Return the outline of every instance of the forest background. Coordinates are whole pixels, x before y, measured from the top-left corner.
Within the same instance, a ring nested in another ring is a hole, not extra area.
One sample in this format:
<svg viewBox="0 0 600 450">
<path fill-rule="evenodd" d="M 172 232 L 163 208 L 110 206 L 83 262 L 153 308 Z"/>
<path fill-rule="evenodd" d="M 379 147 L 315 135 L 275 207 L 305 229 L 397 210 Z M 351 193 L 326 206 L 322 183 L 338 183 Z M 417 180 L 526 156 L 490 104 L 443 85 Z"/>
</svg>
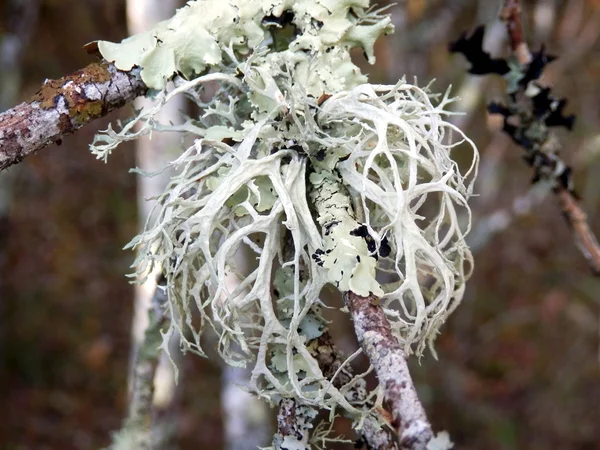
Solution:
<svg viewBox="0 0 600 450">
<path fill-rule="evenodd" d="M 434 428 L 448 430 L 460 449 L 600 449 L 600 279 L 591 276 L 551 195 L 531 186 L 531 171 L 522 160 L 522 151 L 487 120 L 486 102 L 503 98 L 503 79 L 468 75 L 463 57 L 447 53 L 448 43 L 480 23 L 488 25 L 485 46 L 497 55 L 508 55 L 505 31 L 497 19 L 499 3 L 482 0 L 402 0 L 390 9 L 397 32 L 378 41 L 376 66 L 368 66 L 360 52 L 355 55 L 372 82 L 393 83 L 404 75 L 424 85 L 435 77 L 438 91 L 450 84 L 462 99 L 454 108 L 468 113 L 453 120 L 476 142 L 483 156 L 474 200 L 474 227 L 470 238 L 477 266 L 463 302 L 445 326 L 437 342 L 438 362 L 430 356 L 410 360 L 412 376 Z M 8 171 L 10 189 L 0 188 L 0 402 L 4 413 L 0 425 L 0 449 L 87 449 L 108 446 L 111 432 L 120 428 L 126 405 L 133 290 L 126 277 L 134 255 L 121 249 L 137 232 L 136 179 L 128 170 L 136 164 L 133 147 L 122 147 L 104 165 L 86 150 L 96 131 L 129 112 L 124 110 L 96 122 Z M 573 167 L 576 187 L 595 233 L 600 233 L 600 177 L 593 175 L 600 167 L 600 2 L 591 0 L 540 0 L 524 2 L 526 36 L 533 51 L 545 43 L 550 53 L 561 57 L 544 71 L 544 81 L 554 86 L 555 94 L 570 99 L 566 112 L 578 115 L 573 132 L 558 131 L 563 157 Z M 36 10 L 23 34 L 27 44 L 19 53 L 17 70 L 0 63 L 0 111 L 32 96 L 45 78 L 59 78 L 93 61 L 81 46 L 96 39 L 118 41 L 127 36 L 124 0 L 1 0 L 0 5 L 0 41 L 32 7 Z M 177 448 L 223 448 L 220 407 L 221 366 L 210 361 L 191 356 L 182 361 L 183 382 L 175 403 Z M 331 327 L 349 351 L 355 346 L 348 321 L 334 321 Z M 15 11 L 17 2 L 27 8 Z"/>
</svg>

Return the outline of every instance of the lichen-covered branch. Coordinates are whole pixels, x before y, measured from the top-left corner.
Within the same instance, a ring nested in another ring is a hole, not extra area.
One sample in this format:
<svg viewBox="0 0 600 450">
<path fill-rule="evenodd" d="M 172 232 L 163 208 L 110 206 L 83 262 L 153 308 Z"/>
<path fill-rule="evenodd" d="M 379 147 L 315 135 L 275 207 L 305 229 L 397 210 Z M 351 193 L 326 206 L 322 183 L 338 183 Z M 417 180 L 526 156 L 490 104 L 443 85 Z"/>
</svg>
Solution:
<svg viewBox="0 0 600 450">
<path fill-rule="evenodd" d="M 505 0 L 499 16 L 506 25 L 515 62 L 500 58 L 495 58 L 483 49 L 484 27 L 480 26 L 468 37 L 465 33 L 448 47 L 450 51 L 463 54 L 471 64 L 469 72 L 476 75 L 497 74 L 505 78 L 507 85 L 507 95 L 505 103 L 493 102 L 488 105 L 488 113 L 499 116 L 504 120 L 503 129 L 525 152 L 524 159 L 533 168 L 534 174 L 533 181 L 545 180 L 550 183 L 571 229 L 576 243 L 594 274 L 600 275 L 600 248 L 594 235 L 585 219 L 586 216 L 578 202 L 571 169 L 561 156 L 559 142 L 551 130 L 552 127 L 564 127 L 571 131 L 573 127 L 575 116 L 563 114 L 568 100 L 553 95 L 550 88 L 539 80 L 546 66 L 557 58 L 547 53 L 543 45 L 539 51 L 531 52 L 525 40 L 521 14 L 522 6 L 520 0 Z"/>
<path fill-rule="evenodd" d="M 286 398 L 280 402 L 279 411 L 277 417 L 277 432 L 274 437 L 273 442 L 274 448 L 278 450 L 297 450 L 310 448 L 309 444 L 310 436 L 310 430 L 313 429 L 313 421 L 317 415 L 317 411 L 313 408 L 307 405 L 297 404 L 295 399 Z"/>
<path fill-rule="evenodd" d="M 357 423 L 362 422 L 360 442 L 365 442 L 370 450 L 398 450 L 395 435 L 386 424 L 387 420 L 375 406 L 373 400 L 369 395 L 364 378 L 355 376 L 348 360 L 344 358 L 334 343 L 326 322 L 321 315 L 319 306 L 313 305 L 310 309 L 302 328 L 307 337 L 306 348 L 311 357 L 316 361 L 323 377 L 331 382 L 334 388 L 340 390 L 348 402 L 357 410 L 353 413 L 346 411 L 344 415 Z M 308 437 L 312 427 L 307 422 L 310 418 L 308 412 L 315 408 L 299 395 L 293 398 L 285 398 L 279 403 L 278 431 L 273 441 L 274 449 L 289 448 L 309 448 L 309 443 L 319 439 L 324 434 L 316 432 L 317 436 Z M 279 268 L 275 279 L 274 290 L 280 301 L 288 293 L 286 289 L 291 284 L 289 279 L 292 273 L 289 269 Z M 293 260 L 295 247 L 291 233 L 287 232 L 283 239 L 283 257 L 285 261 Z M 300 282 L 305 282 L 310 270 L 302 262 L 299 266 Z M 313 332 L 309 332 L 311 323 L 316 326 Z M 285 314 L 286 309 L 280 309 L 280 315 Z"/>
<path fill-rule="evenodd" d="M 419 400 L 409 372 L 404 351 L 397 338 L 392 332 L 391 326 L 379 302 L 379 297 L 373 294 L 373 284 L 362 288 L 372 292 L 362 296 L 354 292 L 352 287 L 343 289 L 345 303 L 349 308 L 354 322 L 355 332 L 363 350 L 374 368 L 392 414 L 393 425 L 397 432 L 401 449 L 425 450 L 434 437 L 431 426 L 426 416 L 424 409 Z M 336 228 L 340 228 L 340 233 L 348 233 L 342 226 L 351 222 L 350 230 L 357 224 L 348 192 L 342 185 L 336 182 L 334 177 L 322 173 L 318 181 L 313 177 L 313 190 L 311 194 L 324 235 L 329 236 L 336 233 Z M 374 275 L 374 270 L 367 276 L 363 275 L 362 280 L 370 280 Z M 345 254 L 354 257 L 354 253 L 346 250 Z M 365 255 L 359 255 L 358 261 L 365 260 Z M 342 240 L 348 238 L 338 236 Z M 343 265 L 343 261 L 336 262 Z"/>
<path fill-rule="evenodd" d="M 104 62 L 97 62 L 89 65 L 83 69 L 57 80 L 46 80 L 37 93 L 27 101 L 5 112 L 0 115 L 0 171 L 19 162 L 31 154 L 53 143 L 59 143 L 62 137 L 124 105 L 146 92 L 147 88 L 139 76 L 139 70 L 123 71 L 116 69 L 114 65 Z"/>
<path fill-rule="evenodd" d="M 397 430 L 401 449 L 425 450 L 429 442 L 434 438 L 431 426 L 419 399 L 410 374 L 403 349 L 392 333 L 390 325 L 379 303 L 379 298 L 373 295 L 362 297 L 350 291 L 346 291 L 344 295 L 344 301 L 349 308 L 353 319 L 355 332 L 361 346 L 375 369 L 379 382 L 383 387 L 387 401 L 393 416 L 393 425 Z"/>
<path fill-rule="evenodd" d="M 140 343 L 134 364 L 128 414 L 123 427 L 114 437 L 112 450 L 128 450 L 132 449 L 147 450 L 154 448 L 152 434 L 152 423 L 154 384 L 154 380 L 161 350 L 162 337 L 161 330 L 166 321 L 164 310 L 167 298 L 162 282 L 159 281 L 148 312 L 149 323 L 144 335 L 144 339 Z"/>
<path fill-rule="evenodd" d="M 576 245 L 587 261 L 590 268 L 595 275 L 600 275 L 600 246 L 587 221 L 587 216 L 581 207 L 573 191 L 568 185 L 573 183 L 570 179 L 570 171 L 567 171 L 568 183 L 557 183 L 555 190 L 556 198 L 566 220 L 571 228 Z M 524 66 L 532 63 L 533 57 L 524 38 L 521 15 L 521 0 L 505 0 L 500 16 L 505 23 L 508 31 L 513 52 L 519 63 Z M 559 159 L 548 162 L 555 168 L 569 167 Z M 566 100 L 556 100 L 561 104 L 560 108 L 564 107 Z M 555 58 L 547 57 L 548 62 Z M 542 49 L 540 53 L 544 54 Z"/>
</svg>

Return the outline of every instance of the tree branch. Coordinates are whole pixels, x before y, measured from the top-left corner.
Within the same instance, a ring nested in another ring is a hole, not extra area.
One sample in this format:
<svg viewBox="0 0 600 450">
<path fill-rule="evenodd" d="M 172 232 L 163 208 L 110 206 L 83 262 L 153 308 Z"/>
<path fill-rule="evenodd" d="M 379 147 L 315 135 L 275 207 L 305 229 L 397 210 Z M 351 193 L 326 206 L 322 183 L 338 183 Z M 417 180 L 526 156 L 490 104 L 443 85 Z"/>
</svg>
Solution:
<svg viewBox="0 0 600 450">
<path fill-rule="evenodd" d="M 540 168 L 536 166 L 536 170 L 540 171 L 545 169 L 554 178 L 564 177 L 568 181 L 556 180 L 554 191 L 559 205 L 571 229 L 575 243 L 580 251 L 586 259 L 590 268 L 594 275 L 600 276 L 600 248 L 596 237 L 587 222 L 587 216 L 581 207 L 573 190 L 569 185 L 572 183 L 569 167 L 555 154 L 541 154 L 536 156 L 536 162 L 539 161 Z M 521 16 L 522 8 L 519 0 L 505 0 L 504 5 L 500 13 L 500 18 L 504 21 L 508 31 L 512 49 L 517 59 L 522 66 L 526 66 L 532 62 L 533 56 L 525 42 Z M 544 135 L 536 140 L 542 150 L 548 141 L 548 137 Z M 564 106 L 567 100 L 562 100 Z M 555 170 L 562 167 L 567 169 Z"/>
<path fill-rule="evenodd" d="M 504 5 L 500 12 L 500 17 L 507 27 L 511 48 L 520 64 L 530 64 L 532 57 L 526 41 L 525 41 L 521 17 L 521 7 L 520 0 L 505 0 Z"/>
<path fill-rule="evenodd" d="M 390 324 L 383 311 L 376 296 L 362 297 L 349 291 L 344 293 L 344 301 L 349 308 L 352 316 L 356 335 L 366 355 L 375 369 L 379 382 L 383 386 L 386 400 L 392 412 L 393 420 L 392 424 L 397 431 L 401 449 L 425 450 L 428 443 L 434 438 L 432 428 L 427 418 L 418 396 L 410 375 L 404 352 L 397 339 L 393 336 Z"/>
<path fill-rule="evenodd" d="M 559 204 L 573 234 L 576 245 L 588 262 L 588 264 L 595 275 L 600 276 L 600 248 L 596 237 L 591 230 L 587 221 L 587 216 L 573 195 L 563 188 L 556 191 L 556 196 Z"/>
<path fill-rule="evenodd" d="M 130 397 L 128 415 L 121 430 L 114 436 L 112 450 L 117 450 L 133 448 L 144 450 L 149 450 L 155 447 L 153 442 L 152 431 L 154 380 L 161 350 L 162 337 L 161 330 L 167 319 L 164 313 L 164 306 L 167 301 L 167 294 L 163 288 L 164 280 L 157 284 L 148 313 L 149 319 L 149 324 L 145 332 L 143 340 L 139 346 L 133 369 L 132 391 Z"/>
<path fill-rule="evenodd" d="M 297 404 L 296 399 L 286 398 L 281 400 L 277 417 L 277 432 L 274 437 L 273 442 L 274 449 L 281 450 L 291 448 L 309 448 L 310 432 L 313 427 L 312 422 L 317 415 L 317 411 L 310 406 L 302 404 Z"/>
<path fill-rule="evenodd" d="M 62 136 L 68 134 L 122 106 L 146 92 L 147 88 L 140 78 L 138 68 L 128 72 L 117 70 L 114 65 L 104 62 L 90 64 L 81 70 L 57 80 L 46 80 L 38 92 L 29 100 L 0 115 L 0 171 L 19 162 L 31 154 L 53 143 L 60 143 Z"/>
<path fill-rule="evenodd" d="M 411 450 L 425 450 L 434 437 L 431 425 L 419 400 L 407 366 L 406 356 L 397 338 L 393 335 L 390 324 L 379 302 L 379 298 L 373 294 L 363 297 L 347 289 L 343 294 L 345 303 L 349 307 L 354 323 L 355 333 L 364 352 L 373 366 L 392 415 L 392 424 L 399 438 L 400 449 Z M 344 223 L 348 226 L 359 226 L 348 191 L 332 173 L 314 179 L 311 195 L 317 214 L 317 220 L 321 226 L 324 236 L 334 233 L 334 229 Z"/>
</svg>

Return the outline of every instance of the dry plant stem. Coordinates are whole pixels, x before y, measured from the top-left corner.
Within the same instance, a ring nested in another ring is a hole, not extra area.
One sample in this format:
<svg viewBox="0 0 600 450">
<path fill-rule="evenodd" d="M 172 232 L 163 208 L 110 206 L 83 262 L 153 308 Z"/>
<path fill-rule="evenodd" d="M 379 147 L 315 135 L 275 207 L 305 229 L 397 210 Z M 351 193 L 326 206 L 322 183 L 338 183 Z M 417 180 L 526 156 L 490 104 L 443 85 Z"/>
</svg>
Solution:
<svg viewBox="0 0 600 450">
<path fill-rule="evenodd" d="M 131 397 L 129 403 L 129 409 L 124 428 L 121 433 L 129 433 L 135 437 L 134 442 L 139 446 L 135 448 L 144 450 L 152 448 L 152 421 L 154 385 L 154 380 L 160 354 L 160 347 L 162 340 L 161 329 L 167 320 L 163 310 L 167 300 L 165 291 L 159 286 L 156 290 L 148 313 L 149 317 L 149 324 L 146 330 L 143 340 L 140 344 L 134 365 Z"/>
<path fill-rule="evenodd" d="M 561 186 L 555 189 L 556 197 L 564 215 L 573 233 L 575 242 L 578 248 L 586 259 L 590 268 L 595 276 L 600 276 L 600 248 L 597 239 L 587 223 L 587 216 L 579 204 L 573 193 Z M 501 19 L 505 22 L 509 35 L 511 43 L 511 47 L 520 64 L 528 64 L 532 59 L 531 53 L 524 39 L 521 17 L 521 6 L 519 0 L 505 0 L 504 6 L 500 14 Z"/>
<path fill-rule="evenodd" d="M 427 418 L 423 407 L 420 402 L 409 372 L 404 352 L 398 341 L 392 334 L 390 325 L 382 309 L 378 304 L 379 300 L 376 296 L 362 297 L 349 291 L 344 293 L 344 301 L 349 308 L 352 316 L 356 335 L 363 350 L 375 369 L 379 382 L 383 386 L 386 400 L 392 412 L 393 424 L 397 431 L 401 449 L 425 450 L 429 441 L 433 438 L 432 428 Z"/>
<path fill-rule="evenodd" d="M 504 22 L 507 28 L 512 50 L 520 64 L 528 64 L 532 58 L 529 48 L 524 38 L 524 34 L 522 25 L 521 14 L 522 10 L 520 0 L 505 0 L 504 5 L 500 13 L 500 17 Z"/>
<path fill-rule="evenodd" d="M 595 275 L 600 276 L 600 248 L 596 237 L 591 230 L 587 221 L 587 216 L 571 193 L 564 189 L 558 189 L 556 192 L 556 197 L 564 215 L 572 230 L 576 245 L 587 260 L 592 271 Z"/>
<path fill-rule="evenodd" d="M 137 69 L 127 72 L 118 70 L 111 64 L 104 62 L 97 62 L 89 65 L 83 69 L 57 80 L 46 80 L 38 92 L 29 100 L 5 112 L 0 115 L 0 171 L 19 162 L 31 154 L 55 142 L 59 142 L 64 135 L 68 134 L 122 106 L 146 92 L 147 88 L 141 80 Z"/>
</svg>

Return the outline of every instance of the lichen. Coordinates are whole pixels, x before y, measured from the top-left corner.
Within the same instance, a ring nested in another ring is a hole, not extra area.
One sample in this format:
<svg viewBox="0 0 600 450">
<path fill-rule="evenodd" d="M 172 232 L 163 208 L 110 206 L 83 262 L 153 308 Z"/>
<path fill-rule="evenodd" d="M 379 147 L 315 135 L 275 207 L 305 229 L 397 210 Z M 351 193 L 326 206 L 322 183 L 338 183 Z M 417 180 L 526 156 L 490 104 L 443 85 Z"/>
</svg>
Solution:
<svg viewBox="0 0 600 450">
<path fill-rule="evenodd" d="M 304 405 L 348 412 L 359 421 L 370 412 L 349 402 L 348 389 L 333 385 L 332 374 L 324 374 L 314 354 L 324 323 L 319 311 L 322 288 L 328 283 L 363 296 L 376 294 L 406 351 L 421 353 L 433 340 L 443 322 L 460 301 L 472 262 L 464 238 L 469 226 L 468 200 L 478 158 L 472 142 L 445 119 L 449 99 L 403 81 L 395 85 L 371 85 L 350 59 L 350 48 L 361 47 L 372 62 L 375 38 L 392 30 L 389 17 L 368 9 L 368 0 L 209 0 L 188 3 L 175 17 L 149 32 L 117 44 L 99 43 L 103 55 L 123 71 L 139 65 L 145 84 L 157 90 L 154 107 L 140 113 L 117 132 L 111 128 L 96 138 L 91 150 L 104 159 L 119 143 L 161 130 L 179 131 L 195 139 L 170 165 L 175 174 L 165 192 L 156 198 L 156 220 L 128 245 L 138 251 L 135 275 L 140 277 L 160 265 L 167 280 L 171 325 L 164 342 L 179 330 L 182 349 L 204 355 L 200 338 L 208 326 L 219 334 L 218 352 L 228 364 L 253 367 L 250 388 L 276 404 L 281 398 L 294 398 Z M 164 103 L 182 93 L 197 104 L 203 113 L 179 125 L 157 124 L 155 116 Z M 473 164 L 462 171 L 452 157 L 459 143 L 471 154 Z M 295 27 L 287 46 L 274 43 L 273 33 L 291 23 Z M 220 87 L 209 101 L 202 100 L 202 84 L 217 81 Z M 378 389 L 365 395 L 377 407 L 383 400 Z M 364 381 L 362 375 L 354 377 L 347 386 Z M 283 251 L 284 241 L 291 242 L 291 251 Z"/>
<path fill-rule="evenodd" d="M 272 64 L 295 61 L 297 74 L 306 81 L 312 73 L 317 74 L 323 84 L 319 93 L 338 91 L 340 85 L 350 86 L 367 80 L 350 60 L 348 49 L 354 47 L 362 47 L 371 63 L 375 60 L 373 47 L 376 39 L 382 34 L 391 32 L 393 28 L 389 17 L 366 12 L 368 1 L 292 0 L 250 1 L 246 0 L 206 0 L 190 2 L 172 18 L 159 24 L 149 31 L 126 39 L 118 44 L 102 41 L 98 41 L 98 48 L 104 58 L 122 70 L 130 70 L 135 66 L 142 67 L 141 78 L 150 88 L 162 89 L 168 80 L 178 73 L 189 79 L 215 67 L 222 67 L 230 52 L 245 56 L 270 40 L 269 28 L 277 25 L 277 20 L 269 22 L 269 18 L 281 18 L 286 12 L 298 31 L 285 51 L 272 53 Z M 312 53 L 321 55 L 316 59 L 308 57 Z M 303 82 L 303 86 L 312 87 L 313 83 Z"/>
</svg>

